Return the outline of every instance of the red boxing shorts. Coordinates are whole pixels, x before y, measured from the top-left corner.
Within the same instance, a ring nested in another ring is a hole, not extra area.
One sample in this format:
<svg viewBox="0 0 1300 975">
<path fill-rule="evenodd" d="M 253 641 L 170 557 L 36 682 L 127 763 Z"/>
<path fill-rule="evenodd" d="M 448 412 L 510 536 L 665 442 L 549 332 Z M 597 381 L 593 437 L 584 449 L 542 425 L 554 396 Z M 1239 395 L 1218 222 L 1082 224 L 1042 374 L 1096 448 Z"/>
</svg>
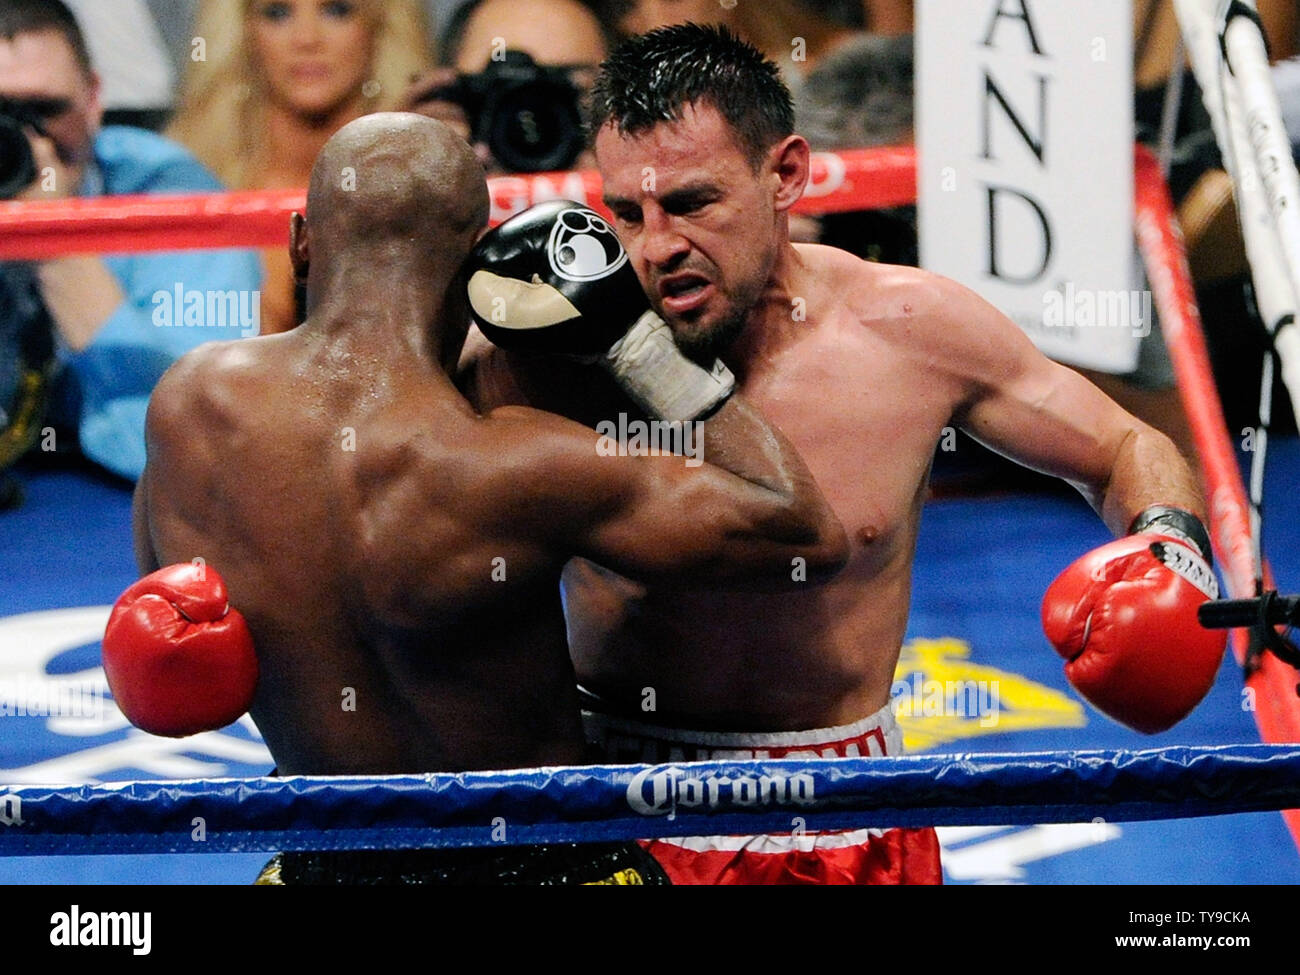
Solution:
<svg viewBox="0 0 1300 975">
<path fill-rule="evenodd" d="M 889 828 L 765 835 L 669 838 L 641 842 L 662 866 L 674 884 L 941 884 L 942 880 L 938 840 L 933 827 L 915 829 Z M 803 732 L 753 733 L 686 731 L 660 727 L 584 709 L 583 716 L 587 739 L 607 762 L 660 764 L 706 760 L 859 757 L 902 754 L 902 735 L 889 705 L 852 725 Z"/>
</svg>

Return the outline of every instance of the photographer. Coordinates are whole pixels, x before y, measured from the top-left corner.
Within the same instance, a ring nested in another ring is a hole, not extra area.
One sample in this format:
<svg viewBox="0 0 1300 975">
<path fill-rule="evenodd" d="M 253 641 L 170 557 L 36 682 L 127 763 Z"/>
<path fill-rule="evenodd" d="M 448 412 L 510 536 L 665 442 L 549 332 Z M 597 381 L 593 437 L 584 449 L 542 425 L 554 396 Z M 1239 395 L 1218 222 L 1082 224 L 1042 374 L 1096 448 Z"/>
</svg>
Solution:
<svg viewBox="0 0 1300 975">
<path fill-rule="evenodd" d="M 257 332 L 247 321 L 232 321 L 219 328 L 186 327 L 218 324 L 187 316 L 169 306 L 163 322 L 157 295 L 236 293 L 255 311 L 261 273 L 251 252 L 196 252 L 115 256 L 77 256 L 0 265 L 0 309 L 11 362 L 14 344 L 39 349 L 43 332 L 54 361 L 49 365 L 51 423 L 74 433 L 85 456 L 125 478 L 137 478 L 145 461 L 144 416 L 152 387 L 175 359 L 203 342 Z M 221 190 L 219 184 L 182 148 L 149 132 L 122 127 L 101 127 L 100 85 L 76 20 L 61 0 L 4 0 L 0 16 L 0 196 L 21 202 L 149 193 L 189 193 Z M 5 413 L 22 410 L 11 398 Z"/>
<path fill-rule="evenodd" d="M 452 125 L 470 142 L 489 174 L 552 171 L 594 167 L 594 161 L 585 149 L 579 107 L 581 97 L 594 78 L 596 66 L 606 57 L 613 37 L 613 18 L 620 5 L 612 0 L 470 0 L 450 19 L 440 45 L 442 66 L 422 78 L 408 92 L 405 107 Z"/>
</svg>

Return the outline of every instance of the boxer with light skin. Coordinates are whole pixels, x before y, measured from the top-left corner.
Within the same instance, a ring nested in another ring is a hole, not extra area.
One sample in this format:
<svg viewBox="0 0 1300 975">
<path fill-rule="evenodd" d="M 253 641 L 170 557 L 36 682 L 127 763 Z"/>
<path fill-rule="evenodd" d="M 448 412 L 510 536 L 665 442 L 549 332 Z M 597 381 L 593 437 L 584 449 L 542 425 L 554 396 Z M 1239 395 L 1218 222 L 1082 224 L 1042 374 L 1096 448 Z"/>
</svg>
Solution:
<svg viewBox="0 0 1300 975">
<path fill-rule="evenodd" d="M 630 40 L 607 61 L 594 91 L 594 143 L 608 207 L 643 287 L 687 354 L 702 362 L 721 356 L 745 391 L 798 446 L 851 537 L 848 569 L 826 584 L 777 597 L 686 582 L 637 585 L 608 568 L 578 559 L 564 574 L 570 641 L 580 682 L 589 694 L 589 737 L 606 746 L 609 761 L 667 761 L 735 754 L 765 756 L 893 753 L 900 744 L 888 700 L 908 616 L 912 565 L 931 461 L 944 427 L 955 426 L 1017 462 L 1072 482 L 1116 534 L 1143 531 L 1083 558 L 1055 583 L 1044 607 L 1044 623 L 1077 689 L 1101 709 L 1143 731 L 1161 730 L 1187 714 L 1213 683 L 1224 640 L 1198 627 L 1195 609 L 1213 587 L 1201 494 L 1192 473 L 1169 439 L 1122 410 L 1079 375 L 1044 358 L 1013 323 L 969 290 L 925 271 L 865 262 L 832 248 L 789 242 L 789 213 L 809 180 L 809 147 L 792 129 L 789 97 L 770 62 L 723 31 L 686 24 Z M 650 845 L 677 882 L 927 882 L 941 879 L 933 831 L 891 830 L 880 836 L 701 838 Z M 475 345 L 465 378 L 486 409 L 495 402 L 526 402 L 584 418 L 584 409 L 566 401 L 565 388 L 522 358 Z"/>
<path fill-rule="evenodd" d="M 134 504 L 137 560 L 147 576 L 120 600 L 103 643 L 113 695 L 138 724 L 170 734 L 199 731 L 202 721 L 175 725 L 176 700 L 191 701 L 216 723 L 248 706 L 282 774 L 382 774 L 574 764 L 587 757 L 560 601 L 559 572 L 574 554 L 596 558 L 634 576 L 793 585 L 791 563 L 803 559 L 815 577 L 836 571 L 848 550 L 842 529 L 799 460 L 780 435 L 726 386 L 676 353 L 624 263 L 625 323 L 595 325 L 583 340 L 606 349 L 650 326 L 663 355 L 652 368 L 609 354 L 654 400 L 667 358 L 674 383 L 684 375 L 706 437 L 704 466 L 689 468 L 679 456 L 601 457 L 594 432 L 554 415 L 513 407 L 477 414 L 451 382 L 469 323 L 462 265 L 487 221 L 488 195 L 481 167 L 451 128 L 413 114 L 375 114 L 350 124 L 328 142 L 313 171 L 307 220 L 295 219 L 292 252 L 308 283 L 308 319 L 294 332 L 198 349 L 171 369 L 153 394 L 148 421 L 149 462 Z M 214 654 L 247 657 L 250 634 L 259 673 L 253 700 L 213 701 L 239 691 L 204 679 Z M 226 634 L 225 598 L 247 620 L 247 634 Z M 293 503 L 268 508 L 250 483 L 270 488 Z M 187 639 L 203 642 L 202 660 L 187 659 Z"/>
</svg>

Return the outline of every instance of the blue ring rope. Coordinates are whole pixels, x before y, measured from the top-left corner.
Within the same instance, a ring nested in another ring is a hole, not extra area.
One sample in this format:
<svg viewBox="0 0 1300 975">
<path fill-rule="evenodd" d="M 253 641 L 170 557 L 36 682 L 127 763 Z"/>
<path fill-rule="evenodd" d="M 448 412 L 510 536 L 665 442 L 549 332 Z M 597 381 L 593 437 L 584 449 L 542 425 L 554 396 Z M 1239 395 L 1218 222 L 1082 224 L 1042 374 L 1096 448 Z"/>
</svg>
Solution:
<svg viewBox="0 0 1300 975">
<path fill-rule="evenodd" d="M 596 766 L 413 776 L 260 778 L 126 782 L 76 786 L 0 786 L 0 855 L 191 853 L 482 846 L 878 827 L 945 825 L 998 825 L 1181 818 L 1300 807 L 1300 746 L 1252 744 L 1153 749 L 849 759 L 720 761 L 652 766 Z"/>
</svg>

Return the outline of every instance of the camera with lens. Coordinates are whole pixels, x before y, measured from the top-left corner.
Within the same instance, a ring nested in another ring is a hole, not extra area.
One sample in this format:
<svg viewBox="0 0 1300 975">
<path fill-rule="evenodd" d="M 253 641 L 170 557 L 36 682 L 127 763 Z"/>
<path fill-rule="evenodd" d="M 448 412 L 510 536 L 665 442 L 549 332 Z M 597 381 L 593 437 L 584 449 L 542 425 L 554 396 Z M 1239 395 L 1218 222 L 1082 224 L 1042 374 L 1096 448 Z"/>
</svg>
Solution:
<svg viewBox="0 0 1300 975">
<path fill-rule="evenodd" d="M 581 94 L 571 77 L 571 68 L 539 66 L 526 52 L 507 50 L 502 60 L 492 62 L 478 75 L 459 75 L 454 83 L 433 93 L 432 97 L 459 104 L 465 111 L 471 125 L 473 141 L 486 144 L 497 162 L 512 172 L 538 172 L 570 169 L 585 146 L 579 103 Z"/>
<path fill-rule="evenodd" d="M 25 129 L 30 128 L 44 136 L 44 114 L 38 108 L 18 102 L 0 99 L 0 200 L 13 199 L 37 178 L 37 167 Z"/>
</svg>

